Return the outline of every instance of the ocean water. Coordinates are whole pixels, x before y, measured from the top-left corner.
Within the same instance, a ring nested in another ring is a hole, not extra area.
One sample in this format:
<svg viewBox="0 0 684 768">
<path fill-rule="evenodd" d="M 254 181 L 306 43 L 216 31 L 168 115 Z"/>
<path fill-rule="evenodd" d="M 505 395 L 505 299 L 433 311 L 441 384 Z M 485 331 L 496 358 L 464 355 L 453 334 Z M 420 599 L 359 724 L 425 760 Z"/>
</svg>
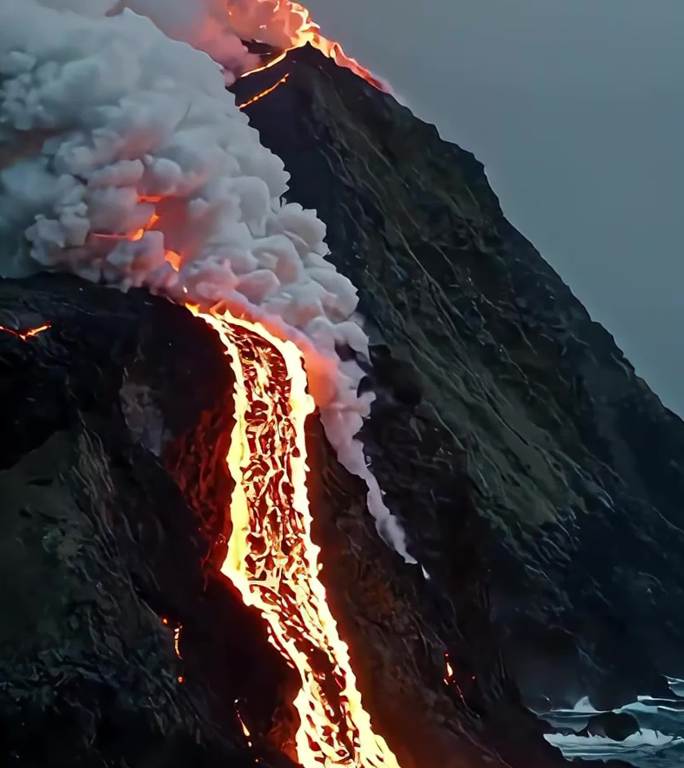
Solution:
<svg viewBox="0 0 684 768">
<path fill-rule="evenodd" d="M 555 710 L 537 714 L 559 731 L 546 735 L 547 741 L 560 749 L 568 760 L 583 758 L 597 760 L 620 759 L 639 768 L 682 768 L 684 764 L 684 680 L 667 678 L 673 694 L 672 698 L 658 699 L 647 696 L 640 696 L 637 701 L 616 709 L 614 713 L 629 713 L 637 719 L 641 730 L 621 742 L 598 736 L 583 737 L 576 734 L 587 726 L 590 717 L 603 712 L 594 708 L 589 699 L 583 698 L 571 709 Z"/>
</svg>

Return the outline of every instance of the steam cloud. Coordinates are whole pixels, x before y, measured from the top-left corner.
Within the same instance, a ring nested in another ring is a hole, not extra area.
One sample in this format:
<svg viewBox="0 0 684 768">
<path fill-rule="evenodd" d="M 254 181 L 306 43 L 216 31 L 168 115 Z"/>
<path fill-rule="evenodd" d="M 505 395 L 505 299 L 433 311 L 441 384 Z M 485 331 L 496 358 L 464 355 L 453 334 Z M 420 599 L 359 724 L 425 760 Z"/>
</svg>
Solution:
<svg viewBox="0 0 684 768">
<path fill-rule="evenodd" d="M 355 361 L 340 361 L 335 347 L 345 344 L 361 356 L 368 355 L 367 338 L 354 317 L 358 292 L 326 259 L 325 226 L 313 212 L 283 201 L 289 178 L 280 159 L 264 147 L 224 85 L 250 62 L 239 35 L 287 45 L 295 18 L 275 11 L 274 3 L 241 0 L 227 17 L 223 0 L 166 0 L 3 0 L 0 9 L 0 237 L 4 245 L 0 273 L 15 277 L 41 270 L 62 270 L 125 289 L 142 286 L 182 303 L 191 302 L 207 308 L 218 302 L 263 322 L 276 333 L 294 339 L 304 351 L 325 430 L 343 465 L 368 482 L 368 504 L 383 538 L 409 562 L 404 533 L 383 502 L 381 491 L 369 470 L 357 434 L 370 407 L 370 397 L 356 396 L 362 372 Z"/>
<path fill-rule="evenodd" d="M 118 14 L 127 9 L 150 19 L 167 37 L 185 42 L 206 53 L 223 66 L 229 84 L 246 69 L 258 62 L 257 58 L 249 54 L 242 40 L 258 40 L 279 49 L 287 49 L 307 24 L 308 14 L 298 3 L 287 0 L 179 0 L 35 0 L 44 6 L 60 10 L 70 10 L 92 18 Z"/>
</svg>

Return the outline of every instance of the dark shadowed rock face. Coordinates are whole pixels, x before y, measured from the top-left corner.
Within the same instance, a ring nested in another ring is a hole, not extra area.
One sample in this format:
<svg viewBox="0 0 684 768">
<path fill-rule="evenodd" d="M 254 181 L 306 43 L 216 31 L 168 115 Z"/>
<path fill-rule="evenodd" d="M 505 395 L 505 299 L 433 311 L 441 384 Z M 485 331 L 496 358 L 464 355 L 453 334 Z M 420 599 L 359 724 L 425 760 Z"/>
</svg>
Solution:
<svg viewBox="0 0 684 768">
<path fill-rule="evenodd" d="M 232 423 L 232 380 L 221 347 L 209 328 L 180 308 L 136 290 L 128 295 L 65 278 L 44 276 L 25 281 L 0 281 L 0 324 L 17 330 L 50 322 L 50 330 L 25 342 L 0 330 L 0 391 L 2 401 L 0 578 L 8 586 L 0 598 L 0 753 L 5 764 L 26 768 L 162 768 L 240 766 L 287 768 L 293 764 L 275 749 L 290 740 L 296 723 L 290 708 L 296 683 L 266 639 L 262 623 L 217 573 L 228 533 L 223 506 L 231 490 L 224 459 Z M 376 728 L 388 738 L 403 768 L 553 768 L 563 761 L 542 739 L 542 725 L 523 708 L 500 662 L 500 646 L 488 618 L 483 594 L 461 617 L 442 588 L 426 581 L 382 544 L 364 507 L 365 488 L 338 465 L 315 417 L 308 424 L 311 505 L 315 515 L 315 537 L 323 548 L 324 580 Z M 235 702 L 252 732 L 255 748 L 249 751 L 236 717 Z M 445 649 L 456 673 L 445 683 Z M 174 645 L 174 628 L 181 628 L 178 658 Z M 466 633 L 477 635 L 477 652 Z M 479 546 L 478 531 L 473 529 L 473 547 Z"/>
<path fill-rule="evenodd" d="M 639 723 L 635 717 L 628 713 L 610 713 L 602 713 L 591 718 L 586 728 L 579 732 L 579 736 L 597 736 L 606 737 L 616 741 L 623 741 L 631 735 L 637 733 L 640 729 Z"/>
<path fill-rule="evenodd" d="M 218 340 L 184 310 L 138 291 L 127 295 L 68 279 L 43 277 L 24 282 L 0 282 L 0 324 L 21 329 L 50 321 L 53 328 L 25 343 L 0 331 L 0 398 L 2 402 L 0 457 L 0 579 L 4 585 L 0 597 L 0 764 L 25 768 L 124 766 L 253 766 L 232 705 L 237 697 L 252 721 L 265 727 L 283 696 L 279 688 L 287 679 L 279 659 L 267 643 L 261 625 L 211 566 L 220 557 L 215 547 L 225 527 L 221 500 L 230 490 L 224 467 L 225 445 L 232 421 L 232 382 Z M 174 649 L 174 629 L 182 624 L 179 660 Z"/>
<path fill-rule="evenodd" d="M 479 162 L 471 154 L 440 140 L 435 128 L 421 122 L 394 101 L 307 48 L 293 52 L 275 68 L 238 82 L 239 101 L 290 71 L 288 83 L 247 110 L 266 145 L 279 155 L 292 175 L 291 199 L 316 210 L 327 225 L 333 261 L 360 288 L 361 308 L 376 346 L 371 381 L 379 395 L 366 435 L 369 455 L 389 502 L 408 528 L 414 553 L 431 574 L 434 597 L 449 604 L 472 656 L 480 653 L 483 600 L 507 668 L 530 704 L 573 704 L 583 694 L 602 707 L 626 701 L 638 693 L 663 691 L 662 673 L 683 675 L 684 536 L 682 529 L 684 426 L 638 378 L 610 335 L 594 321 L 529 242 L 506 221 Z M 442 640 L 457 643 L 453 629 L 443 628 Z"/>
</svg>

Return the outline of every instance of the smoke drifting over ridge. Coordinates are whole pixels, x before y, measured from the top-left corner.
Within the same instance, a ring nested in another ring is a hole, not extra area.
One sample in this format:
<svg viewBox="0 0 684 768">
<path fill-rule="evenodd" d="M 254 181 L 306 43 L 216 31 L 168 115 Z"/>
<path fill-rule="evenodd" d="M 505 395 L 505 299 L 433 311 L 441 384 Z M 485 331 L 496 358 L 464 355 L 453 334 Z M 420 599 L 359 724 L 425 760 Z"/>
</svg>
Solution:
<svg viewBox="0 0 684 768">
<path fill-rule="evenodd" d="M 318 30 L 304 6 L 290 0 L 168 0 L 68 0 L 38 0 L 42 5 L 59 10 L 73 10 L 81 15 L 93 17 L 121 14 L 126 8 L 152 20 L 159 29 L 170 38 L 188 43 L 199 50 L 203 50 L 224 67 L 226 78 L 230 85 L 240 74 L 259 63 L 258 58 L 249 53 L 242 40 L 253 40 L 265 43 L 282 50 L 301 44 Z"/>
<path fill-rule="evenodd" d="M 23 276 L 40 269 L 69 271 L 87 279 L 126 288 L 143 286 L 179 302 L 208 307 L 220 301 L 298 342 L 305 354 L 313 388 L 327 433 L 343 465 L 369 483 L 369 506 L 383 538 L 408 560 L 403 532 L 385 507 L 379 487 L 366 466 L 361 444 L 354 438 L 370 408 L 370 398 L 356 396 L 362 372 L 356 361 L 340 361 L 335 348 L 344 344 L 362 356 L 367 355 L 367 337 L 354 317 L 357 289 L 326 260 L 325 226 L 313 212 L 282 200 L 289 179 L 281 161 L 264 147 L 225 87 L 226 70 L 238 76 L 250 58 L 229 24 L 222 39 L 217 14 L 224 4 L 210 0 L 195 4 L 197 22 L 184 24 L 183 3 L 154 0 L 133 0 L 125 4 L 150 14 L 158 23 L 105 0 L 5 0 L 0 8 L 0 234 L 7 245 L 0 272 L 4 276 Z M 276 5 L 248 1 L 241 29 L 258 29 L 260 39 L 276 44 L 279 36 L 287 34 L 289 16 L 279 17 L 270 32 L 259 13 Z M 223 70 L 207 54 L 169 37 L 174 37 L 182 36 L 221 59 Z"/>
</svg>

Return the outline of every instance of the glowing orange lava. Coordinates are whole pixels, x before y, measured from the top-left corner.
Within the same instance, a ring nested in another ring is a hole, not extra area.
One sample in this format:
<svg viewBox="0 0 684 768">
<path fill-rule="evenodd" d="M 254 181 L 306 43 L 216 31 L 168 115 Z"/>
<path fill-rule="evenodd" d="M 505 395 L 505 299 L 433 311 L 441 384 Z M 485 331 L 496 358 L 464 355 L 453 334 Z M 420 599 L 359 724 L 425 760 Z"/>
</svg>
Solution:
<svg viewBox="0 0 684 768">
<path fill-rule="evenodd" d="M 235 709 L 237 718 L 248 745 L 250 748 L 254 745 L 251 739 L 251 733 L 242 716 L 237 706 L 239 701 L 235 700 Z"/>
<path fill-rule="evenodd" d="M 132 232 L 126 233 L 100 233 L 96 232 L 92 233 L 92 237 L 97 240 L 126 241 L 130 241 L 137 242 L 143 239 L 144 235 L 158 224 L 160 217 L 155 209 L 148 220 L 145 225 Z M 167 249 L 164 255 L 165 260 L 171 267 L 174 271 L 179 272 L 182 262 L 181 256 L 175 251 Z M 159 196 L 146 196 L 140 195 L 138 198 L 138 203 L 156 204 L 162 201 L 163 198 Z"/>
<path fill-rule="evenodd" d="M 174 628 L 174 650 L 176 655 L 179 659 L 183 659 L 180 647 L 180 641 L 181 637 L 182 625 L 178 625 L 178 626 Z"/>
<path fill-rule="evenodd" d="M 271 642 L 300 675 L 301 687 L 293 703 L 301 717 L 296 739 L 297 758 L 304 768 L 398 768 L 398 762 L 382 737 L 373 732 L 370 717 L 363 706 L 346 644 L 340 637 L 319 573 L 319 547 L 312 542 L 312 519 L 307 496 L 305 420 L 314 410 L 314 402 L 307 392 L 307 381 L 300 350 L 291 342 L 277 339 L 260 325 L 227 314 L 201 313 L 189 307 L 217 331 L 229 357 L 235 380 L 235 424 L 226 463 L 235 482 L 230 508 L 232 531 L 222 572 L 235 584 L 246 604 L 257 608 L 268 625 Z"/>
<path fill-rule="evenodd" d="M 0 325 L 0 332 L 8 334 L 22 341 L 26 342 L 29 340 L 50 329 L 52 324 L 48 322 L 36 327 L 23 330 L 17 330 L 4 326 Z"/>
<path fill-rule="evenodd" d="M 354 58 L 347 55 L 339 43 L 331 40 L 322 35 L 319 25 L 314 22 L 308 10 L 300 3 L 289 0 L 277 0 L 274 7 L 274 14 L 279 12 L 281 4 L 285 6 L 294 17 L 299 19 L 299 25 L 290 31 L 291 43 L 288 49 L 266 64 L 244 74 L 246 75 L 253 74 L 271 67 L 283 60 L 289 51 L 310 44 L 335 62 L 339 66 L 349 69 L 377 89 L 386 92 L 387 86 Z M 232 14 L 229 4 L 228 13 Z"/>
<path fill-rule="evenodd" d="M 286 83 L 290 76 L 290 73 L 287 73 L 272 86 L 262 91 L 243 103 L 238 105 L 238 109 L 244 109 L 258 102 L 275 91 L 281 86 Z"/>
<path fill-rule="evenodd" d="M 445 672 L 443 680 L 446 685 L 450 685 L 455 679 L 455 672 L 450 660 L 448 654 L 445 654 Z"/>
<path fill-rule="evenodd" d="M 168 249 L 165 252 L 165 259 L 167 263 L 171 266 L 174 271 L 179 272 L 182 262 L 181 256 L 175 251 Z"/>
</svg>

